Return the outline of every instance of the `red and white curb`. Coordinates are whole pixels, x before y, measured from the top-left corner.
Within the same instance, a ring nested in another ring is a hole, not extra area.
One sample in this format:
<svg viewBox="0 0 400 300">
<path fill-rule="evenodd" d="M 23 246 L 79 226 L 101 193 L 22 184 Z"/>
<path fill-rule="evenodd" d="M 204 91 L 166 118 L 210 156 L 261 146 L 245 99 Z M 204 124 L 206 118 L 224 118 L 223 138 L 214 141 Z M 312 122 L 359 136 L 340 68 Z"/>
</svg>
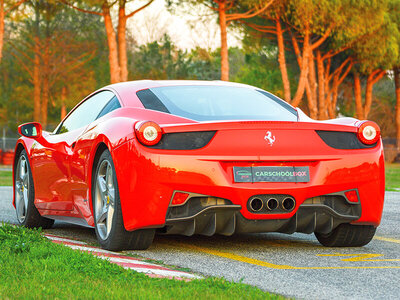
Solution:
<svg viewBox="0 0 400 300">
<path fill-rule="evenodd" d="M 44 234 L 45 237 L 58 244 L 62 244 L 73 249 L 91 253 L 102 259 L 104 259 L 121 266 L 127 269 L 131 269 L 137 272 L 145 273 L 147 276 L 158 278 L 165 278 L 181 280 L 203 279 L 203 277 L 185 272 L 174 270 L 158 265 L 146 262 L 140 259 L 122 255 L 115 252 L 105 250 L 100 248 L 89 246 L 84 242 L 48 234 Z"/>
</svg>

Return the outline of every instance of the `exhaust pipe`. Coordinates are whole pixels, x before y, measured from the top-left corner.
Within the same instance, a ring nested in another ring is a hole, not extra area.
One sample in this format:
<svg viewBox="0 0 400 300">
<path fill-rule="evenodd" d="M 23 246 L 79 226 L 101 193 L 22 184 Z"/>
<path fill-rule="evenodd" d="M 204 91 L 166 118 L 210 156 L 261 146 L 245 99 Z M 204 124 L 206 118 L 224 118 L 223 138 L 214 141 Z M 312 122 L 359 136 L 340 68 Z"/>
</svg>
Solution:
<svg viewBox="0 0 400 300">
<path fill-rule="evenodd" d="M 271 198 L 267 200 L 266 205 L 267 209 L 271 211 L 277 208 L 278 207 L 278 203 L 277 199 L 273 198 Z"/>
<path fill-rule="evenodd" d="M 294 198 L 290 197 L 286 197 L 282 202 L 282 206 L 283 210 L 290 211 L 295 207 L 295 202 Z"/>
<path fill-rule="evenodd" d="M 263 201 L 259 198 L 253 198 L 252 200 L 251 198 L 249 205 L 250 203 L 250 207 L 253 211 L 257 212 L 260 211 L 263 207 Z"/>
</svg>

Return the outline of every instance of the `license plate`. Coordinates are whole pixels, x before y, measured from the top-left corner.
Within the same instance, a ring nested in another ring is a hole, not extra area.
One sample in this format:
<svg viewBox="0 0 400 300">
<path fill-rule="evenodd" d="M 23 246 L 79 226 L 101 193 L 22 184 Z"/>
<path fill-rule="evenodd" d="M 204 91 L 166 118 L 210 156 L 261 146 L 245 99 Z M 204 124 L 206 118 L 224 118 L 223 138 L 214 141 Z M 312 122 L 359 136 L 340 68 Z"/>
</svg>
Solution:
<svg viewBox="0 0 400 300">
<path fill-rule="evenodd" d="M 235 182 L 310 182 L 309 167 L 294 167 L 286 166 L 274 167 L 263 166 L 261 167 L 234 167 L 233 169 Z"/>
</svg>

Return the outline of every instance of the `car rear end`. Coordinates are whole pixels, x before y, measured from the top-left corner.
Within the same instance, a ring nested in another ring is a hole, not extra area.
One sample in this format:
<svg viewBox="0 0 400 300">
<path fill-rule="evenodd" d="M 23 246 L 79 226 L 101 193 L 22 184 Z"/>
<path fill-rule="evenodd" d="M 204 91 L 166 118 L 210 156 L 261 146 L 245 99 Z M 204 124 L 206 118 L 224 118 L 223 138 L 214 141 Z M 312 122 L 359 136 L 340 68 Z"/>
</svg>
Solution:
<svg viewBox="0 0 400 300">
<path fill-rule="evenodd" d="M 152 120 L 154 129 L 146 129 L 151 141 L 157 134 L 157 143 L 147 143 L 143 128 L 150 125 L 144 121 L 136 123 L 136 137 L 114 151 L 113 155 L 122 157 L 126 151 L 132 151 L 133 158 L 117 169 L 117 176 L 130 178 L 129 183 L 120 188 L 121 200 L 124 210 L 124 223 L 128 230 L 149 227 L 157 227 L 164 233 L 189 235 L 198 234 L 210 235 L 217 234 L 231 235 L 236 232 L 330 233 L 341 224 L 379 225 L 383 208 L 384 188 L 384 166 L 382 145 L 378 129 L 374 123 L 351 122 L 343 125 L 330 122 L 310 122 L 300 121 L 296 113 L 296 118 L 282 121 L 272 120 L 203 121 L 189 124 L 157 124 L 157 120 Z M 368 130 L 367 125 L 374 127 L 377 138 L 369 140 Z M 367 131 L 365 141 L 363 131 Z"/>
</svg>

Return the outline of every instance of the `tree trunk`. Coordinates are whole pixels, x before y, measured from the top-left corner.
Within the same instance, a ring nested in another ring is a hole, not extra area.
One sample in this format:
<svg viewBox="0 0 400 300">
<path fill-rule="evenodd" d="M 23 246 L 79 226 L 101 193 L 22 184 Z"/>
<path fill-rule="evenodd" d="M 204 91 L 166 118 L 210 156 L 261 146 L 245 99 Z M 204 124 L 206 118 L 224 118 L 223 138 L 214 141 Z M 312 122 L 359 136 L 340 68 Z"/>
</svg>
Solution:
<svg viewBox="0 0 400 300">
<path fill-rule="evenodd" d="M 41 87 L 40 72 L 41 67 L 39 54 L 40 52 L 39 37 L 36 36 L 34 39 L 35 44 L 34 47 L 34 57 L 33 78 L 34 91 L 33 93 L 34 103 L 34 107 L 33 120 L 40 123 L 41 119 L 40 114 L 41 114 L 40 110 L 41 106 Z"/>
<path fill-rule="evenodd" d="M 65 118 L 66 114 L 66 107 L 65 103 L 67 96 L 67 89 L 64 85 L 61 92 L 61 109 L 60 113 L 61 119 L 62 120 Z"/>
<path fill-rule="evenodd" d="M 46 37 L 45 47 L 43 55 L 43 87 L 42 85 L 43 91 L 42 95 L 41 112 L 41 122 L 44 129 L 44 131 L 47 125 L 48 107 L 49 96 L 50 92 L 49 79 L 50 65 L 49 67 L 50 61 L 50 37 Z"/>
<path fill-rule="evenodd" d="M 317 52 L 316 58 L 317 62 L 318 82 L 318 94 L 319 114 L 319 118 L 320 120 L 324 120 L 328 118 L 327 111 L 327 104 L 325 100 L 325 93 L 328 91 L 325 91 L 325 76 L 323 60 L 322 61 L 321 53 L 318 49 Z"/>
<path fill-rule="evenodd" d="M 283 32 L 280 21 L 279 17 L 277 17 L 276 20 L 276 31 L 278 46 L 278 60 L 280 68 L 282 79 L 283 86 L 284 90 L 284 99 L 289 103 L 291 102 L 291 98 L 290 83 L 288 75 L 287 70 L 285 55 L 284 43 Z"/>
<path fill-rule="evenodd" d="M 4 21 L 5 17 L 4 4 L 4 0 L 0 0 L 0 64 L 2 60 L 3 47 L 4 39 L 4 31 L 5 27 Z"/>
<path fill-rule="evenodd" d="M 335 118 L 336 116 L 336 107 L 338 95 L 338 89 L 340 84 L 339 79 L 339 74 L 336 74 L 333 79 L 332 88 L 332 94 L 330 95 L 331 99 L 330 103 L 328 103 L 328 109 L 329 117 L 331 118 Z"/>
<path fill-rule="evenodd" d="M 368 118 L 368 114 L 369 114 L 372 103 L 373 89 L 374 82 L 373 81 L 373 74 L 370 74 L 367 79 L 365 96 L 364 115 L 364 119 Z"/>
<path fill-rule="evenodd" d="M 354 73 L 354 92 L 356 107 L 356 118 L 360 120 L 364 120 L 365 119 L 364 115 L 364 111 L 362 102 L 361 83 L 358 73 Z"/>
<path fill-rule="evenodd" d="M 115 31 L 113 27 L 112 21 L 109 8 L 106 3 L 102 6 L 104 21 L 107 37 L 109 52 L 110 77 L 111 83 L 115 83 L 120 82 L 120 68 L 118 60 L 118 51 Z"/>
<path fill-rule="evenodd" d="M 396 104 L 396 128 L 397 136 L 396 134 L 397 142 L 397 148 L 399 152 L 400 150 L 400 67 L 398 68 L 394 68 L 394 78 L 395 84 Z"/>
<path fill-rule="evenodd" d="M 319 118 L 318 117 L 318 110 L 317 103 L 314 101 L 317 100 L 313 97 L 311 87 L 309 82 L 307 79 L 305 87 L 305 92 L 307 97 L 309 113 L 310 118 L 315 119 Z"/>
<path fill-rule="evenodd" d="M 314 59 L 314 55 L 312 50 L 310 50 L 309 61 L 308 60 L 309 65 L 308 68 L 309 70 L 308 74 L 308 78 L 310 85 L 312 101 L 318 108 L 317 88 L 317 81 L 316 76 Z"/>
<path fill-rule="evenodd" d="M 118 38 L 118 50 L 119 60 L 120 72 L 120 76 L 119 80 L 122 81 L 127 81 L 128 79 L 128 65 L 126 39 L 126 28 L 127 18 L 125 12 L 125 1 L 122 1 L 119 8 L 118 28 L 117 32 Z"/>
<path fill-rule="evenodd" d="M 34 7 L 35 12 L 34 29 L 34 61 L 33 74 L 34 96 L 33 94 L 34 100 L 34 112 L 33 117 L 34 121 L 39 122 L 41 121 L 41 65 L 40 56 L 41 52 L 40 39 L 40 31 L 39 27 L 40 19 L 40 12 L 37 4 Z"/>
<path fill-rule="evenodd" d="M 328 58 L 326 63 L 326 67 L 322 61 L 322 65 L 324 68 L 324 76 L 323 74 L 324 81 L 324 85 L 323 90 L 324 88 L 325 101 L 324 99 L 325 105 L 329 102 L 326 98 L 329 97 L 330 85 L 330 81 L 329 79 L 331 67 L 331 58 Z"/>
<path fill-rule="evenodd" d="M 301 70 L 300 75 L 300 77 L 297 90 L 293 100 L 292 103 L 293 106 L 298 106 L 301 101 L 306 87 L 306 83 L 308 79 L 308 65 L 310 53 L 311 49 L 309 43 L 309 32 L 306 27 L 303 46 L 303 53 L 301 61 L 301 65 L 299 66 Z"/>
<path fill-rule="evenodd" d="M 218 6 L 219 14 L 219 20 L 221 35 L 221 80 L 228 81 L 229 81 L 229 65 L 228 54 L 227 35 L 227 31 L 226 10 L 226 5 L 225 1 L 223 2 L 219 2 Z"/>
</svg>

